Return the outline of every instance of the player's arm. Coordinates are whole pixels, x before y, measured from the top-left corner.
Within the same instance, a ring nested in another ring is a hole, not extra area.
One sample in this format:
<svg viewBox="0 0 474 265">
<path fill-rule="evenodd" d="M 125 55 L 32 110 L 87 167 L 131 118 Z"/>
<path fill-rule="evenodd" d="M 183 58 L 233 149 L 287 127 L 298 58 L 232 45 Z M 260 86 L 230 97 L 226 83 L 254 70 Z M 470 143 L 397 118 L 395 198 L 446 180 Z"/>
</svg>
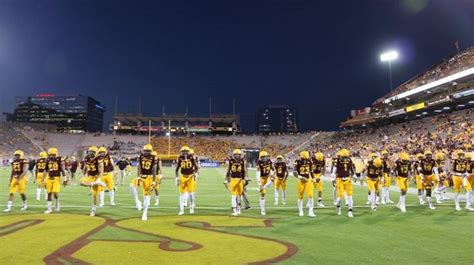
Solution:
<svg viewBox="0 0 474 265">
<path fill-rule="evenodd" d="M 175 177 L 176 184 L 178 187 L 179 183 L 179 171 L 181 166 L 180 164 L 182 163 L 179 163 L 179 158 L 176 162 Z"/>
<path fill-rule="evenodd" d="M 60 177 L 60 183 L 63 179 L 63 184 L 66 185 L 67 178 L 65 170 L 65 164 L 64 160 L 61 160 L 60 165 L 61 174 Z"/>
<path fill-rule="evenodd" d="M 156 179 L 157 165 L 157 161 L 152 167 L 152 173 L 153 185 L 154 187 L 156 183 Z"/>
<path fill-rule="evenodd" d="M 256 176 L 255 174 L 257 184 L 260 185 L 260 178 L 261 174 L 260 167 L 257 162 L 256 171 Z"/>
<path fill-rule="evenodd" d="M 288 168 L 285 168 L 285 174 L 283 180 L 284 181 L 286 181 L 289 176 L 289 173 Z"/>
<path fill-rule="evenodd" d="M 162 161 L 160 160 L 158 160 L 158 167 L 156 173 L 157 171 L 157 177 L 159 182 L 161 182 L 162 176 Z"/>
<path fill-rule="evenodd" d="M 14 177 L 13 163 L 11 166 L 11 170 L 10 179 L 8 183 L 8 187 L 9 187 Z"/>
<path fill-rule="evenodd" d="M 141 162 L 140 158 L 138 158 L 137 169 L 137 178 L 140 178 L 141 174 Z"/>
<path fill-rule="evenodd" d="M 25 177 L 28 171 L 28 164 L 26 163 L 24 163 L 23 168 L 23 173 L 18 177 L 21 178 Z"/>
<path fill-rule="evenodd" d="M 115 168 L 116 170 L 115 165 L 113 158 L 111 157 L 109 157 L 110 161 L 109 161 L 112 167 L 112 171 L 116 172 L 115 171 Z"/>
</svg>

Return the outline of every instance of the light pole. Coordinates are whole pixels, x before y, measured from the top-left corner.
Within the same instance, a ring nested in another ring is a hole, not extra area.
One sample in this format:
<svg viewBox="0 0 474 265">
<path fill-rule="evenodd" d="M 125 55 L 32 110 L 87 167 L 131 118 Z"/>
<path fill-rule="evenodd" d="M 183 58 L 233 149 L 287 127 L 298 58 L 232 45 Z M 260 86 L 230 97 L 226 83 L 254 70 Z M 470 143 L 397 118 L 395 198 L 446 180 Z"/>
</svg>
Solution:
<svg viewBox="0 0 474 265">
<path fill-rule="evenodd" d="M 389 67 L 390 82 L 390 86 L 391 92 L 393 89 L 392 77 L 391 68 L 391 61 L 394 60 L 398 59 L 398 52 L 393 50 L 384 53 L 380 55 L 380 58 L 381 62 L 386 62 L 387 60 Z"/>
</svg>

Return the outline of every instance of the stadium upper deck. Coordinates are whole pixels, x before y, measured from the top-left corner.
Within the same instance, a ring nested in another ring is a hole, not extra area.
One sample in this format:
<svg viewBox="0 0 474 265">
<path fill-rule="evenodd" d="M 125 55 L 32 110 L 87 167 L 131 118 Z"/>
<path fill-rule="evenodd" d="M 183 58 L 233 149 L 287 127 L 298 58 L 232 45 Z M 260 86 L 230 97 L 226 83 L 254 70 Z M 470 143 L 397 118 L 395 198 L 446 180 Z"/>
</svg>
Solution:
<svg viewBox="0 0 474 265">
<path fill-rule="evenodd" d="M 349 127 L 357 129 L 383 125 L 436 115 L 436 114 L 465 109 L 474 107 L 474 47 L 471 47 L 453 56 L 420 75 L 415 77 L 401 85 L 386 95 L 376 100 L 371 107 L 352 111 L 351 117 L 341 123 L 341 127 Z"/>
</svg>

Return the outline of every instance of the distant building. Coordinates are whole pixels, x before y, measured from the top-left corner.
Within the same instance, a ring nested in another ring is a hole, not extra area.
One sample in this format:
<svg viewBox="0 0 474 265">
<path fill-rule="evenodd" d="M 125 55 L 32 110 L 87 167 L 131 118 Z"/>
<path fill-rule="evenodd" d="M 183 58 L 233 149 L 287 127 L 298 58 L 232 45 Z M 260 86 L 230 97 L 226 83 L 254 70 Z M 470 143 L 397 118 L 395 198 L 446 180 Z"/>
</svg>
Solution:
<svg viewBox="0 0 474 265">
<path fill-rule="evenodd" d="M 298 112 L 296 108 L 285 106 L 269 106 L 267 107 L 258 109 L 257 118 L 257 131 L 259 134 L 282 133 L 294 133 L 298 132 Z"/>
<path fill-rule="evenodd" d="M 7 115 L 7 121 L 33 123 L 54 124 L 59 131 L 78 132 L 97 132 L 102 131 L 103 125 L 103 115 L 105 111 L 105 107 L 99 102 L 91 97 L 82 95 L 65 95 L 43 94 L 37 94 L 36 96 L 24 97 L 18 97 L 16 100 L 17 105 L 13 113 Z"/>
</svg>

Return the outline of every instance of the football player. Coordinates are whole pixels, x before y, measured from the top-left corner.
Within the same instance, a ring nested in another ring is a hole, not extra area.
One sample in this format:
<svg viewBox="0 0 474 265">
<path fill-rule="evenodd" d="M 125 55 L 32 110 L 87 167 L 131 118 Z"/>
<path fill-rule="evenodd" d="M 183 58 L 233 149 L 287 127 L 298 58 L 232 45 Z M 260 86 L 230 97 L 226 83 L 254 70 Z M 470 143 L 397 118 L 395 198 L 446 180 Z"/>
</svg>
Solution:
<svg viewBox="0 0 474 265">
<path fill-rule="evenodd" d="M 59 156 L 58 149 L 54 147 L 50 147 L 48 151 L 48 157 L 46 160 L 46 167 L 43 174 L 43 178 L 42 182 L 45 183 L 46 191 L 48 196 L 47 201 L 47 209 L 44 213 L 49 215 L 52 211 L 52 198 L 54 195 L 55 201 L 55 210 L 60 212 L 60 200 L 59 195 L 61 183 L 61 177 L 66 177 L 65 166 L 63 158 Z M 62 182 L 65 186 L 66 181 Z"/>
<path fill-rule="evenodd" d="M 418 196 L 420 205 L 424 205 L 425 203 L 425 190 L 422 179 L 421 178 L 421 173 L 419 170 L 421 163 L 424 158 L 424 155 L 420 153 L 416 154 L 416 159 L 413 164 L 415 173 L 415 180 L 418 192 Z"/>
<path fill-rule="evenodd" d="M 406 195 L 408 188 L 408 180 L 410 168 L 410 158 L 408 154 L 408 153 L 403 152 L 399 154 L 399 158 L 395 163 L 395 171 L 397 178 L 397 183 L 400 190 L 400 197 L 397 206 L 401 211 L 402 212 L 406 212 Z"/>
<path fill-rule="evenodd" d="M 273 173 L 275 170 L 272 162 L 267 152 L 263 150 L 259 152 L 259 158 L 257 162 L 256 169 L 256 180 L 259 186 L 260 199 L 260 203 L 261 215 L 266 215 L 265 206 L 265 200 L 266 188 L 271 184 L 273 177 Z"/>
<path fill-rule="evenodd" d="M 434 177 L 439 182 L 439 176 L 437 166 L 438 168 L 436 161 L 433 159 L 431 150 L 426 150 L 424 153 L 424 157 L 421 161 L 418 167 L 418 171 L 420 175 L 420 178 L 423 182 L 424 187 L 425 191 L 425 196 L 427 197 L 429 208 L 433 210 L 436 209 L 433 205 L 431 195 Z"/>
<path fill-rule="evenodd" d="M 436 203 L 441 204 L 444 199 L 443 195 L 446 191 L 449 186 L 449 183 L 447 183 L 446 168 L 446 160 L 445 156 L 443 152 L 437 152 L 435 155 L 435 159 L 438 166 L 439 181 L 438 182 L 435 178 L 433 181 L 434 185 L 434 189 L 433 191 L 436 197 Z"/>
<path fill-rule="evenodd" d="M 83 168 L 83 177 L 80 182 L 81 186 L 89 187 L 91 189 L 92 199 L 92 207 L 91 211 L 90 216 L 96 216 L 97 206 L 99 202 L 99 195 L 101 188 L 106 186 L 101 180 L 104 173 L 104 167 L 103 160 L 99 158 L 98 153 L 98 148 L 95 146 L 91 146 L 88 150 Z"/>
<path fill-rule="evenodd" d="M 278 205 L 279 197 L 279 191 L 281 188 L 282 194 L 282 204 L 286 204 L 286 184 L 288 176 L 289 175 L 286 162 L 285 163 L 284 158 L 282 155 L 278 155 L 275 163 L 274 164 L 276 178 L 275 179 L 274 186 L 275 190 L 274 194 L 275 200 L 275 205 Z"/>
<path fill-rule="evenodd" d="M 324 154 L 320 152 L 316 152 L 312 158 L 312 167 L 313 175 L 315 179 L 315 186 L 318 193 L 318 205 L 319 207 L 324 208 L 325 206 L 322 201 L 323 182 L 322 177 L 324 175 L 325 171 L 325 166 L 326 166 L 324 158 Z"/>
<path fill-rule="evenodd" d="M 104 172 L 102 176 L 101 181 L 106 184 L 106 187 L 108 190 L 110 198 L 110 205 L 115 206 L 115 196 L 114 190 L 115 192 L 114 176 L 113 176 L 115 168 L 114 167 L 114 162 L 111 156 L 107 153 L 107 149 L 103 146 L 98 149 L 98 155 L 99 159 L 103 161 L 104 168 Z M 99 207 L 100 207 L 104 206 L 105 188 L 101 188 L 100 191 L 99 196 L 100 200 Z"/>
<path fill-rule="evenodd" d="M 143 190 L 144 197 L 143 202 L 143 211 L 141 220 L 146 222 L 147 218 L 148 209 L 150 205 L 151 195 L 156 185 L 157 159 L 158 158 L 152 155 L 153 149 L 152 144 L 146 144 L 143 149 L 143 151 L 138 158 L 137 173 L 137 186 L 141 186 Z"/>
<path fill-rule="evenodd" d="M 192 179 L 191 180 L 190 186 L 189 201 L 189 205 L 194 209 L 195 209 L 196 191 L 197 186 L 198 174 L 200 167 L 199 159 L 195 154 L 193 149 L 191 147 L 189 150 L 189 155 L 194 159 L 196 167 L 194 168 L 194 172 L 195 172 Z"/>
<path fill-rule="evenodd" d="M 366 178 L 369 191 L 370 195 L 370 202 L 371 208 L 374 212 L 375 211 L 377 210 L 376 201 L 376 191 L 383 175 L 383 162 L 381 158 L 377 157 L 375 157 L 375 158 L 368 161 L 366 168 L 367 172 L 367 176 Z"/>
<path fill-rule="evenodd" d="M 469 152 L 465 154 L 466 162 L 466 171 L 468 175 L 468 180 L 471 186 L 471 189 L 474 184 L 474 162 L 472 159 L 472 153 Z"/>
<path fill-rule="evenodd" d="M 183 146 L 180 150 L 180 156 L 178 157 L 177 164 L 175 172 L 176 179 L 176 184 L 179 188 L 179 211 L 178 215 L 184 215 L 184 207 L 192 188 L 192 181 L 195 176 L 196 170 L 198 168 L 197 163 L 194 157 L 189 154 L 190 148 L 187 146 Z M 191 204 L 190 213 L 193 214 L 194 212 L 194 208 Z"/>
<path fill-rule="evenodd" d="M 122 186 L 123 185 L 126 173 L 126 169 L 128 165 L 128 163 L 125 157 L 121 157 L 121 159 L 115 164 L 117 165 L 119 169 L 119 172 L 120 180 L 117 182 L 121 184 L 119 185 Z"/>
<path fill-rule="evenodd" d="M 21 210 L 27 210 L 26 184 L 27 180 L 26 179 L 26 175 L 28 171 L 28 164 L 24 157 L 24 152 L 20 150 L 15 150 L 13 160 L 11 166 L 12 170 L 11 170 L 9 190 L 9 198 L 7 203 L 7 207 L 3 212 L 9 212 L 11 211 L 14 195 L 18 191 L 22 199 L 22 205 Z"/>
<path fill-rule="evenodd" d="M 382 188 L 381 189 L 382 192 L 381 201 L 382 204 L 386 204 L 393 203 L 393 202 L 390 198 L 389 190 L 391 185 L 391 165 L 389 157 L 389 153 L 385 150 L 381 151 L 383 165 L 382 167 L 383 172 L 381 180 L 381 184 Z"/>
<path fill-rule="evenodd" d="M 336 181 L 336 185 L 338 194 L 337 203 L 337 214 L 340 215 L 341 213 L 341 200 L 345 194 L 346 203 L 348 206 L 348 217 L 353 218 L 353 202 L 352 197 L 353 189 L 351 179 L 355 174 L 354 166 L 350 157 L 350 153 L 347 149 L 343 149 L 339 151 L 339 158 L 335 161 L 335 165 L 333 169 L 331 177 Z"/>
<path fill-rule="evenodd" d="M 37 186 L 36 191 L 36 200 L 40 202 L 41 191 L 45 189 L 46 198 L 47 200 L 47 194 L 43 181 L 43 174 L 45 170 L 46 166 L 46 162 L 47 154 L 46 152 L 42 152 L 40 153 L 40 157 L 36 162 L 35 168 L 36 174 L 36 179 L 35 181 Z"/>
<path fill-rule="evenodd" d="M 152 156 L 154 156 L 157 162 L 156 171 L 156 181 L 154 189 L 155 195 L 155 204 L 153 205 L 158 206 L 159 204 L 159 189 L 161 184 L 162 176 L 161 172 L 162 164 L 161 160 L 159 159 L 158 154 L 156 151 L 152 151 Z"/>
<path fill-rule="evenodd" d="M 316 217 L 314 210 L 313 192 L 314 188 L 314 178 L 312 170 L 312 164 L 309 152 L 305 150 L 300 152 L 299 159 L 295 160 L 294 165 L 294 170 L 293 174 L 297 179 L 297 196 L 298 200 L 297 204 L 299 213 L 299 216 L 304 216 L 303 207 L 303 200 L 305 192 L 309 203 L 308 210 L 308 217 Z"/>
<path fill-rule="evenodd" d="M 455 158 L 452 164 L 452 169 L 453 181 L 455 193 L 454 198 L 455 204 L 455 208 L 458 212 L 462 210 L 459 203 L 459 195 L 461 191 L 461 188 L 464 188 L 466 195 L 466 209 L 469 211 L 474 211 L 471 207 L 471 194 L 472 188 L 470 183 L 468 179 L 467 167 L 467 163 L 464 152 L 461 150 L 456 150 L 454 154 Z"/>
<path fill-rule="evenodd" d="M 142 203 L 139 198 L 137 189 L 138 187 L 138 176 L 133 178 L 132 178 L 129 185 L 131 194 L 135 202 L 135 208 L 139 211 L 141 211 L 143 207 L 142 208 Z"/>
<path fill-rule="evenodd" d="M 233 157 L 229 159 L 227 167 L 226 178 L 224 184 L 229 185 L 229 189 L 231 193 L 231 206 L 233 211 L 231 216 L 238 216 L 241 212 L 239 202 L 243 193 L 244 183 L 245 179 L 247 179 L 247 173 L 246 162 L 242 156 L 242 151 L 239 149 L 235 149 L 233 152 Z"/>
</svg>

